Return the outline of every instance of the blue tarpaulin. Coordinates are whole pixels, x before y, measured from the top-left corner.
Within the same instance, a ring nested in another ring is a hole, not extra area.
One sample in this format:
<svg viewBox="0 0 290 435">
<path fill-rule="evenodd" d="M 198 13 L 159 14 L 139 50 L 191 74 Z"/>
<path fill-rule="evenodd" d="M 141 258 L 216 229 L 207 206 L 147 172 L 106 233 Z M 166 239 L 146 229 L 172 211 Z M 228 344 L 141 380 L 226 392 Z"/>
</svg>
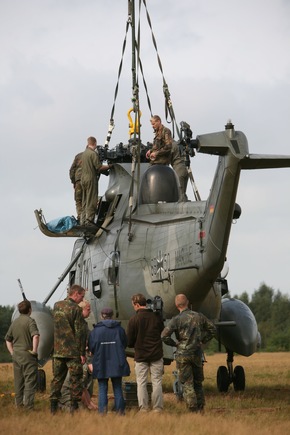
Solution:
<svg viewBox="0 0 290 435">
<path fill-rule="evenodd" d="M 78 223 L 76 219 L 72 216 L 65 216 L 53 220 L 47 223 L 46 225 L 48 230 L 52 232 L 58 233 L 65 232 L 78 225 Z"/>
</svg>

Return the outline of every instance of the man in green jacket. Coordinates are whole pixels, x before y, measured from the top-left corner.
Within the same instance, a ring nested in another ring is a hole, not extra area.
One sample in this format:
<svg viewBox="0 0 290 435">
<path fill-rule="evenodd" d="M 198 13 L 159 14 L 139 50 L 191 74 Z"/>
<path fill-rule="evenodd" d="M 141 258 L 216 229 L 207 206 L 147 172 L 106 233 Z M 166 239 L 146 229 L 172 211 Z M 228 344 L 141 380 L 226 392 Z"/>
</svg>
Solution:
<svg viewBox="0 0 290 435">
<path fill-rule="evenodd" d="M 12 357 L 13 361 L 14 378 L 15 398 L 16 408 L 23 407 L 23 406 L 27 409 L 34 409 L 34 398 L 37 387 L 37 374 L 38 366 L 37 355 L 39 340 L 39 332 L 35 320 L 30 317 L 32 310 L 30 301 L 24 300 L 18 304 L 18 310 L 20 314 L 11 324 L 5 337 L 7 347 Z"/>
<path fill-rule="evenodd" d="M 82 162 L 82 156 L 83 152 L 81 152 L 76 155 L 72 164 L 70 168 L 69 175 L 74 188 L 74 196 L 76 207 L 77 217 L 77 219 L 80 223 L 80 219 L 82 214 L 82 188 L 81 184 Z"/>
<path fill-rule="evenodd" d="M 96 151 L 97 145 L 97 140 L 93 137 L 89 137 L 87 140 L 87 146 L 85 150 L 82 154 L 81 186 L 82 190 L 82 206 L 81 225 L 86 225 L 94 223 L 98 202 L 98 180 L 100 176 L 101 172 L 105 172 L 111 169 L 112 165 L 102 165 L 99 158 L 98 152 Z"/>
</svg>

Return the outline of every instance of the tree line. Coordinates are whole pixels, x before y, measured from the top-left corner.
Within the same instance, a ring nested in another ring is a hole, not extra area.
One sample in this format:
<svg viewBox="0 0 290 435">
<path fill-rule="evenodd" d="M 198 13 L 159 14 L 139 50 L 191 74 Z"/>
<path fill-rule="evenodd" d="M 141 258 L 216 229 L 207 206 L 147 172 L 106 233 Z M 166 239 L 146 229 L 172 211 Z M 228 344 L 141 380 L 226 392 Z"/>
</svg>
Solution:
<svg viewBox="0 0 290 435">
<path fill-rule="evenodd" d="M 248 305 L 255 316 L 261 336 L 261 350 L 271 352 L 290 351 L 290 299 L 288 295 L 283 295 L 279 290 L 275 292 L 274 289 L 263 283 L 253 294 L 251 299 L 246 292 L 239 296 L 234 296 L 234 298 L 239 299 Z"/>
<path fill-rule="evenodd" d="M 241 300 L 249 306 L 255 316 L 261 336 L 261 350 L 268 352 L 281 352 L 290 351 L 290 299 L 288 295 L 283 295 L 279 290 L 276 291 L 262 282 L 258 290 L 254 291 L 251 297 L 245 291 L 239 296 L 235 295 L 234 298 Z M 11 358 L 6 348 L 5 342 L 4 338 L 11 322 L 11 318 L 15 308 L 14 306 L 0 306 L 0 362 L 10 362 Z M 214 339 L 210 346 L 210 350 L 217 349 Z M 231 297 L 228 293 L 225 297 Z"/>
</svg>

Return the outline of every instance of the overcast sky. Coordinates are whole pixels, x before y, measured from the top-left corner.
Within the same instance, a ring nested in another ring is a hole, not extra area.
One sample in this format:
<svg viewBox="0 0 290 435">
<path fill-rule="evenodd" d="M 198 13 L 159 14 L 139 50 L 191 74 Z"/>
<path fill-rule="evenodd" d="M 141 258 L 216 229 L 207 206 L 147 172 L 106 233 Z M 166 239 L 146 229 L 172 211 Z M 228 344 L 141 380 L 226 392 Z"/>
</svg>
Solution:
<svg viewBox="0 0 290 435">
<path fill-rule="evenodd" d="M 74 238 L 47 238 L 37 227 L 34 210 L 42 208 L 47 221 L 66 215 L 75 215 L 73 192 L 68 173 L 74 155 L 84 149 L 88 135 L 96 136 L 99 144 L 104 144 L 112 106 L 128 13 L 126 0 L 0 0 L 0 94 L 1 186 L 2 202 L 0 218 L 2 255 L 0 265 L 1 305 L 14 304 L 22 300 L 17 278 L 21 279 L 27 298 L 42 302 L 70 261 Z M 248 137 L 250 153 L 290 154 L 289 126 L 290 120 L 290 0 L 147 0 L 148 7 L 166 80 L 169 86 L 177 121 L 187 121 L 195 135 L 223 130 L 228 118 Z M 232 295 L 246 291 L 251 295 L 263 282 L 284 294 L 290 294 L 289 268 L 290 264 L 290 168 L 242 172 L 237 200 L 243 210 L 240 220 L 233 226 L 228 251 L 229 272 L 228 281 Z M 143 9 L 141 19 L 141 56 L 153 111 L 165 121 L 162 79 Z M 111 146 L 128 140 L 128 121 L 126 115 L 131 106 L 131 41 L 129 37 L 115 110 L 115 124 Z M 217 161 L 215 157 L 200 154 L 192 160 L 192 170 L 202 199 L 207 199 Z M 153 140 L 146 99 L 141 100 L 143 141 Z M 51 301 L 64 297 L 67 279 Z M 101 188 L 103 194 L 107 177 L 102 177 Z"/>
</svg>

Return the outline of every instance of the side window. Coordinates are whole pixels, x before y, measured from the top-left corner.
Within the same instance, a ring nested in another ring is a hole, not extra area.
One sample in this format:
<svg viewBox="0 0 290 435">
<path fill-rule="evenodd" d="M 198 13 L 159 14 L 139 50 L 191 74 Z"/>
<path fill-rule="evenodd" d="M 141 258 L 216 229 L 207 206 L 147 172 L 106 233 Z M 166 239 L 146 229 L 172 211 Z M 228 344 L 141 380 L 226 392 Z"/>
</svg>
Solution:
<svg viewBox="0 0 290 435">
<path fill-rule="evenodd" d="M 119 267 L 120 261 L 120 255 L 119 251 L 112 251 L 109 255 L 104 264 L 104 272 L 107 279 L 109 285 L 114 285 L 118 284 Z"/>
</svg>

